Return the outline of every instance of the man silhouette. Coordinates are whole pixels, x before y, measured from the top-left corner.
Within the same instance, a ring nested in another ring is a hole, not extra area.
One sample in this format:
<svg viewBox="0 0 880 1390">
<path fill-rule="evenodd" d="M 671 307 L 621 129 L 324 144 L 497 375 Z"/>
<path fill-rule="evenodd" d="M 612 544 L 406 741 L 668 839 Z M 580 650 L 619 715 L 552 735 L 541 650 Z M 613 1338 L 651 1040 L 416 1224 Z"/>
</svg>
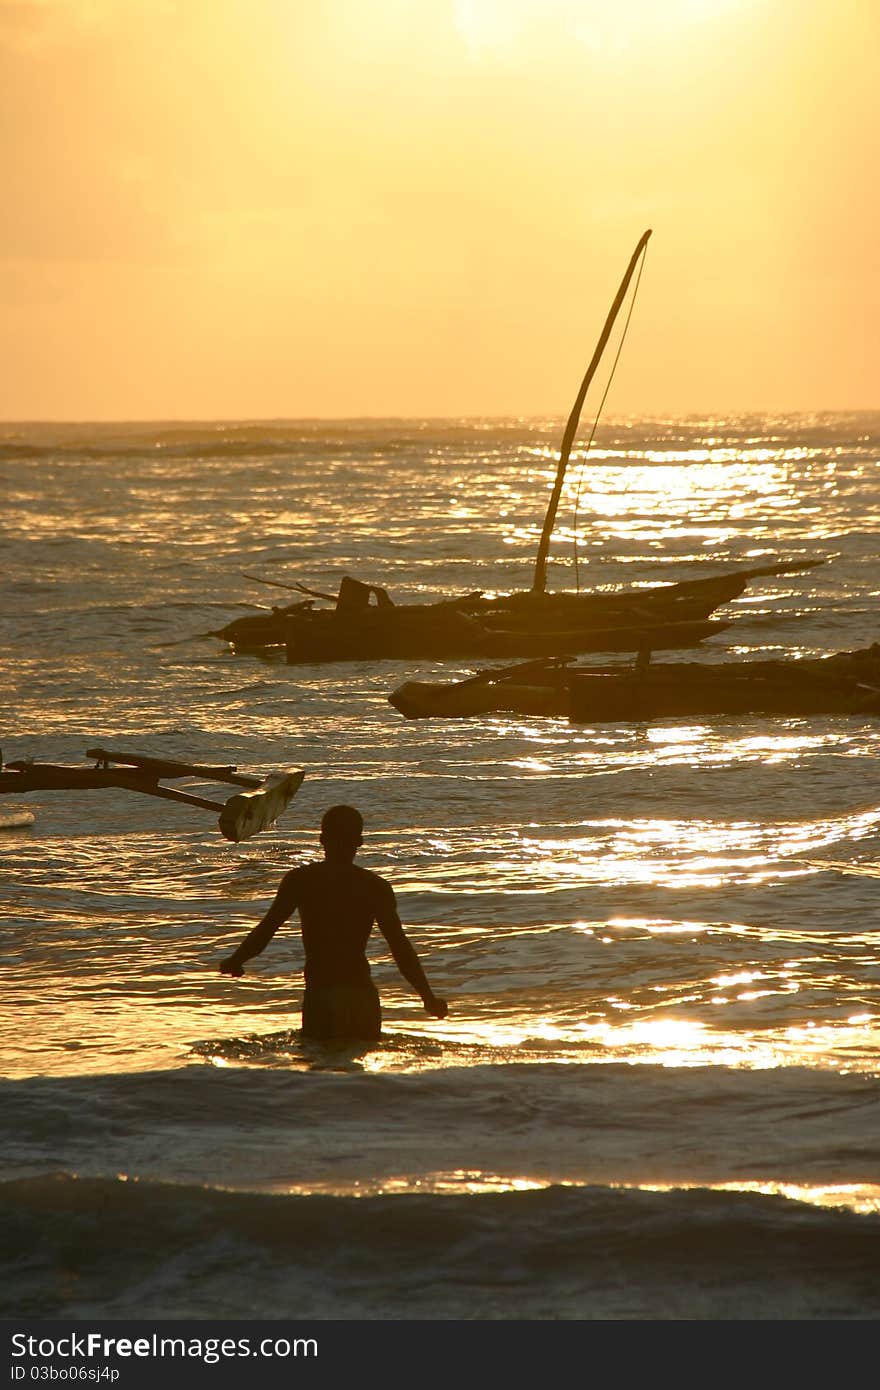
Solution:
<svg viewBox="0 0 880 1390">
<path fill-rule="evenodd" d="M 353 863 L 362 841 L 363 820 L 358 810 L 346 805 L 331 806 L 322 819 L 320 837 L 325 859 L 290 870 L 282 879 L 270 909 L 232 955 L 221 962 L 220 972 L 242 976 L 244 963 L 262 951 L 278 929 L 298 908 L 305 955 L 305 990 L 302 1008 L 302 1031 L 305 1036 L 322 1039 L 344 1038 L 375 1039 L 381 1037 L 381 1011 L 378 993 L 371 977 L 365 949 L 374 922 L 378 925 L 404 978 L 420 996 L 428 1013 L 440 1019 L 447 1015 L 447 1003 L 433 994 L 416 953 L 405 934 L 397 910 L 393 888 L 384 878 Z"/>
</svg>

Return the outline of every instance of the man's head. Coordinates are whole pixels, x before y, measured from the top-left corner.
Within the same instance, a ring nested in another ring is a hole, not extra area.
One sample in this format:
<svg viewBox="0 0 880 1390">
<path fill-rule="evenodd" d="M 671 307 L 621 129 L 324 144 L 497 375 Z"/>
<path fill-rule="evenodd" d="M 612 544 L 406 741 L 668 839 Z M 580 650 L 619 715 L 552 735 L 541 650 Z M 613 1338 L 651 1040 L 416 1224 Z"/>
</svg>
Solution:
<svg viewBox="0 0 880 1390">
<path fill-rule="evenodd" d="M 328 809 L 322 818 L 320 839 L 327 857 L 353 859 L 362 842 L 363 820 L 359 812 L 353 807 L 346 805 L 337 805 Z"/>
</svg>

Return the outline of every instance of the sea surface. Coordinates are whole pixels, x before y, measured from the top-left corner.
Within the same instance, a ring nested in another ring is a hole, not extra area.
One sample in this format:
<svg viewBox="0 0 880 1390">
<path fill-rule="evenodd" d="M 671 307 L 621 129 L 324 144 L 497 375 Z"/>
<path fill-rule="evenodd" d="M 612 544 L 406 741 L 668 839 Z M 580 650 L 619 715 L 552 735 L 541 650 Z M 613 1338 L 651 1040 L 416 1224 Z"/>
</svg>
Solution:
<svg viewBox="0 0 880 1390">
<path fill-rule="evenodd" d="M 82 764 L 95 745 L 259 773 L 304 768 L 305 782 L 274 830 L 237 845 L 222 839 L 211 812 L 122 791 L 46 792 L 2 800 L 35 813 L 33 827 L 0 834 L 1 1051 L 0 1315 L 81 1318 L 864 1319 L 880 1315 L 880 719 L 723 717 L 574 727 L 562 719 L 506 717 L 405 722 L 386 698 L 402 680 L 471 674 L 466 662 L 300 665 L 234 652 L 210 633 L 234 617 L 296 598 L 268 581 L 334 593 L 345 573 L 385 586 L 396 600 L 528 588 L 563 427 L 560 420 L 392 421 L 0 426 L 3 758 Z M 701 648 L 699 661 L 846 651 L 880 641 L 880 415 L 614 420 L 601 426 L 588 459 L 576 447 L 550 553 L 549 588 L 611 589 L 711 575 L 736 566 L 824 558 L 816 569 L 757 581 L 718 614 L 734 624 Z M 370 960 L 383 1000 L 386 1035 L 378 1045 L 323 1047 L 300 1038 L 301 946 L 291 923 L 237 981 L 216 967 L 265 910 L 285 869 L 318 856 L 319 816 L 340 800 L 358 805 L 367 820 L 361 863 L 391 878 L 406 926 L 449 1017 L 430 1020 L 376 938 Z M 233 789 L 192 782 L 189 788 L 222 800 Z"/>
</svg>

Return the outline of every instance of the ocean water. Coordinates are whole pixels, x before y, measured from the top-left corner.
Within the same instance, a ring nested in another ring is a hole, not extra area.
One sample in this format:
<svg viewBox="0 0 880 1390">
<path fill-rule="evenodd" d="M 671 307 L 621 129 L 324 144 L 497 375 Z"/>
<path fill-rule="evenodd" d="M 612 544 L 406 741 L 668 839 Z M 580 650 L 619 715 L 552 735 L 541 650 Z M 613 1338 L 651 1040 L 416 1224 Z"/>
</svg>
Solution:
<svg viewBox="0 0 880 1390">
<path fill-rule="evenodd" d="M 5 809 L 33 809 L 33 827 L 0 835 L 2 1180 L 3 1316 L 565 1319 L 872 1319 L 880 1314 L 880 955 L 880 722 L 875 718 L 734 718 L 575 727 L 560 719 L 403 720 L 386 699 L 400 681 L 469 674 L 467 664 L 402 663 L 302 666 L 233 651 L 207 633 L 240 614 L 292 598 L 251 576 L 334 592 L 345 572 L 385 586 L 397 600 L 528 587 L 562 431 L 559 420 L 0 426 L 3 758 L 80 763 L 95 745 L 259 772 L 304 768 L 305 783 L 273 831 L 233 846 L 207 812 L 117 790 L 3 797 Z M 617 420 L 603 426 L 587 461 L 576 449 L 554 536 L 547 582 L 552 589 L 652 584 L 789 559 L 825 559 L 817 569 L 758 581 L 719 613 L 734 625 L 704 645 L 698 660 L 840 651 L 880 641 L 880 415 Z M 292 923 L 238 981 L 218 974 L 217 963 L 264 912 L 285 869 L 317 855 L 317 821 L 338 800 L 360 806 L 368 827 L 361 862 L 393 880 L 405 925 L 450 1016 L 429 1020 L 376 939 L 371 957 L 387 1031 L 380 1045 L 322 1047 L 299 1037 L 301 947 Z"/>
</svg>

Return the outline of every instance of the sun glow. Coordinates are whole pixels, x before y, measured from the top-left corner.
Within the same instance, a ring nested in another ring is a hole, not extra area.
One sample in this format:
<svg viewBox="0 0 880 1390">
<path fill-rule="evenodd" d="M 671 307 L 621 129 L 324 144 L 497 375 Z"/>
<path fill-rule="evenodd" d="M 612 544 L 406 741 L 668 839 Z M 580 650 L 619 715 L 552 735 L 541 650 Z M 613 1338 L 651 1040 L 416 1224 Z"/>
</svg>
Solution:
<svg viewBox="0 0 880 1390">
<path fill-rule="evenodd" d="M 168 0 L 21 0 L 0 15 L 0 85 L 15 123 L 15 156 L 0 192 L 0 290 L 6 309 L 0 412 L 11 419 L 555 415 L 565 412 L 626 255 L 647 225 L 658 234 L 612 408 L 626 412 L 864 407 L 873 404 L 876 184 L 869 177 L 876 140 L 876 5 L 836 0 L 791 8 L 739 0 L 441 0 L 418 7 L 403 0 L 173 4 Z M 729 466 L 715 450 L 692 467 Z"/>
<path fill-rule="evenodd" d="M 653 0 L 625 0 L 611 7 L 603 0 L 455 0 L 455 22 L 473 57 L 480 58 L 527 51 L 544 34 L 562 35 L 597 53 L 616 54 L 636 46 L 656 45 L 659 41 L 679 42 L 693 29 L 743 7 L 747 0 L 665 0 L 662 5 Z"/>
</svg>

